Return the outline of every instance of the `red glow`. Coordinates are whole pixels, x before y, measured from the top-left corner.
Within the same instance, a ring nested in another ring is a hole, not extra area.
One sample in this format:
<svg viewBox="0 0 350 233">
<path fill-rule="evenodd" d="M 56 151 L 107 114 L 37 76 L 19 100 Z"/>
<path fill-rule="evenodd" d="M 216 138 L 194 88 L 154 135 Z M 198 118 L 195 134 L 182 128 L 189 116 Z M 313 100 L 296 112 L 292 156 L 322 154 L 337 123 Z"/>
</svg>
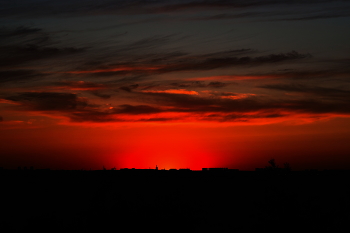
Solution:
<svg viewBox="0 0 350 233">
<path fill-rule="evenodd" d="M 215 167 L 219 165 L 219 157 L 215 157 L 214 153 L 200 139 L 194 139 L 187 135 L 182 135 L 182 133 L 171 127 L 171 132 L 161 130 L 157 130 L 155 134 L 151 134 L 144 138 L 140 137 L 135 138 L 132 144 L 138 146 L 130 147 L 125 151 L 116 156 L 116 162 L 119 168 L 133 168 L 142 169 L 155 168 L 156 164 L 161 169 L 169 169 L 174 168 L 178 169 L 183 168 L 189 168 L 193 170 L 199 170 L 204 167 Z"/>
<path fill-rule="evenodd" d="M 189 78 L 186 80 L 191 81 L 197 81 L 216 80 L 223 80 L 227 81 L 234 80 L 243 80 L 262 79 L 281 78 L 283 77 L 279 75 L 220 75 L 222 76 L 217 76 L 199 77 Z"/>
<path fill-rule="evenodd" d="M 198 95 L 198 92 L 194 91 L 190 91 L 183 89 L 169 89 L 167 90 L 145 90 L 141 92 L 146 93 L 160 93 L 177 94 L 181 94 L 194 95 Z"/>
<path fill-rule="evenodd" d="M 3 155 L 0 160 L 5 168 L 17 168 L 17 166 L 33 166 L 37 168 L 49 167 L 53 169 L 102 169 L 102 165 L 109 169 L 113 167 L 120 168 L 154 168 L 157 164 L 159 169 L 182 168 L 188 168 L 195 170 L 205 167 L 223 167 L 253 170 L 256 167 L 265 167 L 267 161 L 273 156 L 281 166 L 285 162 L 289 162 L 293 169 L 309 168 L 313 165 L 326 168 L 337 159 L 342 162 L 337 165 L 345 167 L 348 162 L 349 143 L 345 143 L 349 137 L 348 127 L 350 123 L 349 118 L 332 118 L 308 124 L 268 124 L 261 122 L 259 126 L 243 122 L 231 126 L 227 123 L 212 122 L 191 124 L 174 124 L 154 123 L 146 125 L 133 123 L 120 125 L 116 124 L 93 124 L 86 122 L 79 125 L 47 127 L 38 127 L 39 117 L 37 122 L 29 125 L 22 122 L 13 122 L 5 121 L 1 122 L 4 132 L 0 136 Z M 312 117 L 309 121 L 316 121 Z"/>
</svg>

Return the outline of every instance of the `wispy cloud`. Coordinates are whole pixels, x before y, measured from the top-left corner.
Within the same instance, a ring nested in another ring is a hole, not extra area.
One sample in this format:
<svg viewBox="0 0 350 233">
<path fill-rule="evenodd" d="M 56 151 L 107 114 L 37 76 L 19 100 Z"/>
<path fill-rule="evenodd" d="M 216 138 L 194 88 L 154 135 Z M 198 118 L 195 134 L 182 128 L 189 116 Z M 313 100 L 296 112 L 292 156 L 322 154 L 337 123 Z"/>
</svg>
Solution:
<svg viewBox="0 0 350 233">
<path fill-rule="evenodd" d="M 61 82 L 56 82 L 52 83 L 53 87 L 61 89 L 70 90 L 80 90 L 93 91 L 107 88 L 104 84 L 100 84 L 87 81 L 59 81 Z"/>
<path fill-rule="evenodd" d="M 154 1 L 140 0 L 128 1 L 118 0 L 116 1 L 102 0 L 98 2 L 89 2 L 78 0 L 44 1 L 28 0 L 24 0 L 16 4 L 9 2 L 4 2 L 0 13 L 2 17 L 16 16 L 27 17 L 46 17 L 54 15 L 57 17 L 66 16 L 99 15 L 133 15 L 137 14 L 144 15 L 155 15 L 169 13 L 198 12 L 208 12 L 220 10 L 255 10 L 253 11 L 262 10 L 258 14 L 264 16 L 264 11 L 268 8 L 275 11 L 268 13 L 271 15 L 277 14 L 283 9 L 293 9 L 308 8 L 308 14 L 317 13 L 319 7 L 327 7 L 331 13 L 326 17 L 338 17 L 345 12 L 332 5 L 342 4 L 349 7 L 348 1 L 316 0 L 303 1 L 287 0 L 271 0 L 267 1 L 259 0 L 215 0 L 211 1 L 195 0 L 170 1 L 160 0 Z M 207 17 L 207 19 L 216 19 L 244 17 L 254 16 L 254 13 L 246 12 L 234 14 L 219 14 Z M 298 20 L 303 19 L 312 19 L 309 17 L 293 17 Z M 293 13 L 297 15 L 298 11 Z"/>
<path fill-rule="evenodd" d="M 341 78 L 345 78 L 349 76 L 350 70 L 347 70 L 347 67 L 342 66 L 337 70 L 328 69 L 326 70 L 309 70 L 305 71 L 295 70 L 283 70 L 271 72 L 253 73 L 249 73 L 241 75 L 218 75 L 212 76 L 196 77 L 186 78 L 187 82 L 215 81 L 213 80 L 222 81 L 232 81 L 255 80 L 278 79 L 301 80 L 312 80 L 323 79 L 336 78 L 334 77 Z"/>
<path fill-rule="evenodd" d="M 324 61 L 310 54 L 323 54 L 311 49 L 310 53 L 297 47 L 299 42 L 284 46 L 271 43 L 257 48 L 250 48 L 254 45 L 258 46 L 260 41 L 246 40 L 227 45 L 220 38 L 197 47 L 191 45 L 212 35 L 210 31 L 191 37 L 191 32 L 183 26 L 178 30 L 164 30 L 164 24 L 157 22 L 157 29 L 136 26 L 113 32 L 117 39 L 104 31 L 97 35 L 83 29 L 77 32 L 74 28 L 54 31 L 47 26 L 0 27 L 0 84 L 5 87 L 1 91 L 2 105 L 11 107 L 11 111 L 22 111 L 24 115 L 28 113 L 63 118 L 70 122 L 142 122 L 197 121 L 234 122 L 251 122 L 260 119 L 277 119 L 281 121 L 295 117 L 309 117 L 349 115 L 349 92 L 344 84 L 349 74 L 348 60 L 345 56 Z M 103 1 L 87 3 L 79 0 L 65 1 L 54 1 L 24 0 L 17 4 L 6 2 L 4 8 L 0 10 L 1 17 L 17 17 L 20 21 L 29 17 L 45 18 L 50 15 L 57 20 L 72 16 L 81 17 L 90 22 L 90 15 L 96 16 L 96 28 L 101 27 L 99 16 L 109 14 L 116 16 L 123 15 L 121 24 L 130 22 L 154 19 L 153 15 L 174 19 L 174 28 L 185 23 L 205 25 L 201 20 L 212 20 L 213 25 L 226 26 L 215 20 L 243 18 L 256 19 L 264 18 L 269 24 L 271 20 L 307 20 L 348 16 L 347 5 L 350 1 L 296 1 L 292 0 L 270 1 L 255 0 L 181 1 Z M 240 35 L 244 28 L 238 27 L 229 33 Z M 333 6 L 329 12 L 325 11 L 326 6 Z M 110 25 L 103 25 L 103 29 L 110 29 Z M 324 80 L 321 86 L 316 80 Z M 39 26 L 43 21 L 35 20 Z M 252 31 L 257 26 L 252 23 Z M 277 22 L 283 24 L 297 22 Z M 194 40 L 189 45 L 187 40 Z"/>
<path fill-rule="evenodd" d="M 170 89 L 166 90 L 144 90 L 140 92 L 145 93 L 160 93 L 177 94 L 194 95 L 198 95 L 198 92 L 194 91 L 184 90 L 186 89 Z"/>
<path fill-rule="evenodd" d="M 87 104 L 85 100 L 80 98 L 75 94 L 68 93 L 48 92 L 25 92 L 20 94 L 7 97 L 6 99 L 16 102 L 20 103 L 24 109 L 40 111 L 69 111 L 74 110 L 78 108 L 84 108 Z"/>
<path fill-rule="evenodd" d="M 29 70 L 17 69 L 15 70 L 6 70 L 0 71 L 0 84 L 3 83 L 11 82 L 15 83 L 23 81 L 29 81 L 34 79 L 43 77 L 48 75 L 43 73 L 38 72 L 35 70 Z"/>
<path fill-rule="evenodd" d="M 0 28 L 0 43 L 1 41 L 0 50 L 1 51 L 0 58 L 0 67 L 4 68 L 9 67 L 9 69 L 26 64 L 30 63 L 34 61 L 63 57 L 80 53 L 85 51 L 87 48 L 63 47 L 58 47 L 54 46 L 54 42 L 51 37 L 50 33 L 44 31 L 44 30 L 37 28 L 20 27 L 14 28 Z"/>
<path fill-rule="evenodd" d="M 328 90 L 327 96 L 337 96 L 330 101 L 325 101 L 316 98 L 284 99 L 278 98 L 274 99 L 250 93 L 216 92 L 210 92 L 202 94 L 193 94 L 184 90 L 178 90 L 178 92 L 169 91 L 145 92 L 138 92 L 134 94 L 143 99 L 145 104 L 139 105 L 125 104 L 112 106 L 96 105 L 90 104 L 88 99 L 79 97 L 75 94 L 68 93 L 36 92 L 22 93 L 4 98 L 19 104 L 12 107 L 20 111 L 35 111 L 39 114 L 65 117 L 71 121 L 76 122 L 139 122 L 156 121 L 160 118 L 162 123 L 168 118 L 170 122 L 176 119 L 199 122 L 204 121 L 229 122 L 247 122 L 254 121 L 258 119 L 274 118 L 278 121 L 283 121 L 292 118 L 298 118 L 298 116 L 317 119 L 321 117 L 340 116 L 350 116 L 349 96 L 348 92 L 342 91 L 340 95 L 335 95 L 336 90 Z M 288 89 L 288 87 L 275 87 L 273 88 Z M 325 91 L 321 89 L 318 91 Z"/>
<path fill-rule="evenodd" d="M 320 96 L 331 98 L 336 98 L 341 101 L 348 102 L 350 99 L 350 90 L 339 89 L 335 88 L 324 87 L 314 86 L 309 86 L 293 83 L 295 84 L 272 84 L 260 86 L 262 88 L 270 89 L 288 92 L 297 92 L 306 94 L 310 94 Z"/>
<path fill-rule="evenodd" d="M 206 83 L 202 81 L 181 81 L 183 82 L 172 83 L 169 85 L 176 87 L 183 88 L 187 88 L 191 87 L 196 88 L 220 88 L 225 87 L 230 85 L 230 83 L 226 83 L 218 81 L 214 81 L 212 82 Z"/>
<path fill-rule="evenodd" d="M 271 54 L 264 56 L 244 56 L 240 57 L 234 56 L 222 56 L 222 53 L 216 54 L 205 54 L 194 56 L 184 56 L 178 59 L 166 60 L 166 62 L 157 62 L 146 60 L 140 64 L 137 62 L 133 62 L 120 64 L 116 64 L 105 66 L 102 70 L 99 66 L 95 69 L 85 70 L 75 70 L 62 72 L 60 73 L 75 74 L 95 74 L 106 73 L 112 75 L 124 75 L 128 73 L 141 74 L 146 74 L 144 75 L 166 73 L 170 72 L 208 70 L 238 66 L 242 66 L 249 65 L 254 66 L 284 62 L 289 62 L 313 57 L 309 54 L 304 54 L 294 51 L 292 51 L 287 53 Z"/>
</svg>

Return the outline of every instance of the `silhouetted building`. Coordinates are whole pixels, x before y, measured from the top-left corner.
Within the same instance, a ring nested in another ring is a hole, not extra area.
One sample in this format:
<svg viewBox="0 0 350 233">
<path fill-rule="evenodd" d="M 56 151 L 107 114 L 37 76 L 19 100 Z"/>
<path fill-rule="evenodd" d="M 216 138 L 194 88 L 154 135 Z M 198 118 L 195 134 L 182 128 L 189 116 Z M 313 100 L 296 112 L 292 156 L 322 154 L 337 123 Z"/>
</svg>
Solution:
<svg viewBox="0 0 350 233">
<path fill-rule="evenodd" d="M 239 169 L 228 169 L 229 172 L 239 172 Z"/>
<path fill-rule="evenodd" d="M 209 171 L 220 171 L 220 172 L 224 171 L 228 171 L 228 168 L 209 168 Z"/>
<path fill-rule="evenodd" d="M 181 168 L 177 171 L 183 172 L 187 172 L 192 171 L 188 168 Z"/>
<path fill-rule="evenodd" d="M 48 168 L 44 169 L 36 169 L 36 171 L 43 172 L 49 172 L 52 170 Z"/>
</svg>

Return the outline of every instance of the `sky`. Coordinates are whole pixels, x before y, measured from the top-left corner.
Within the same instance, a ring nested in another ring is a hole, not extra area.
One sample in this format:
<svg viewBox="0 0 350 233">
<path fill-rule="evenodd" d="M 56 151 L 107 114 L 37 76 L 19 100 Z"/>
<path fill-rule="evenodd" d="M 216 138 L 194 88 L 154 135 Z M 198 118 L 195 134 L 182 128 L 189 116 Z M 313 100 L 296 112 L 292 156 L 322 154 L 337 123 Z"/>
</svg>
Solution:
<svg viewBox="0 0 350 233">
<path fill-rule="evenodd" d="M 209 167 L 223 167 L 248 170 L 266 166 L 272 157 L 281 168 L 287 162 L 293 170 L 314 169 L 350 169 L 350 1 L 324 0 L 217 0 L 209 1 L 187 0 L 180 1 L 164 0 L 99 0 L 0 0 L 0 167 L 7 169 L 22 167 L 61 169 L 144 168 L 189 168 L 194 170 Z"/>
</svg>

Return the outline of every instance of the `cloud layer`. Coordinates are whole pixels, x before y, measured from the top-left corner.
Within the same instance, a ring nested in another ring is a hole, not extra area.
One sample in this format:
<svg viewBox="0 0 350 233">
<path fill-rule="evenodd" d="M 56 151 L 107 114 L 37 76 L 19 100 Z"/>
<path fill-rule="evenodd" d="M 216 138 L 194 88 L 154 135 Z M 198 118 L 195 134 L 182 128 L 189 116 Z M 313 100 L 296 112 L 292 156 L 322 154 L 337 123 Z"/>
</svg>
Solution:
<svg viewBox="0 0 350 233">
<path fill-rule="evenodd" d="M 0 28 L 0 103 L 1 115 L 11 120 L 11 114 L 33 115 L 64 119 L 64 123 L 103 122 L 240 122 L 263 124 L 284 121 L 328 118 L 349 115 L 349 78 L 347 33 L 342 31 L 341 35 L 321 36 L 319 28 L 311 33 L 303 32 L 306 36 L 300 36 L 300 21 L 312 21 L 344 18 L 344 23 L 337 27 L 342 28 L 348 21 L 350 1 L 330 1 L 325 0 L 303 1 L 286 0 L 276 1 L 247 0 L 189 1 L 92 1 L 51 1 L 25 0 L 17 4 L 6 1 L 0 13 L 2 19 L 16 19 L 17 24 L 4 23 Z M 337 51 L 332 51 L 335 46 L 323 49 L 320 43 L 334 43 L 339 47 Z M 33 23 L 29 27 L 29 18 Z"/>
</svg>

